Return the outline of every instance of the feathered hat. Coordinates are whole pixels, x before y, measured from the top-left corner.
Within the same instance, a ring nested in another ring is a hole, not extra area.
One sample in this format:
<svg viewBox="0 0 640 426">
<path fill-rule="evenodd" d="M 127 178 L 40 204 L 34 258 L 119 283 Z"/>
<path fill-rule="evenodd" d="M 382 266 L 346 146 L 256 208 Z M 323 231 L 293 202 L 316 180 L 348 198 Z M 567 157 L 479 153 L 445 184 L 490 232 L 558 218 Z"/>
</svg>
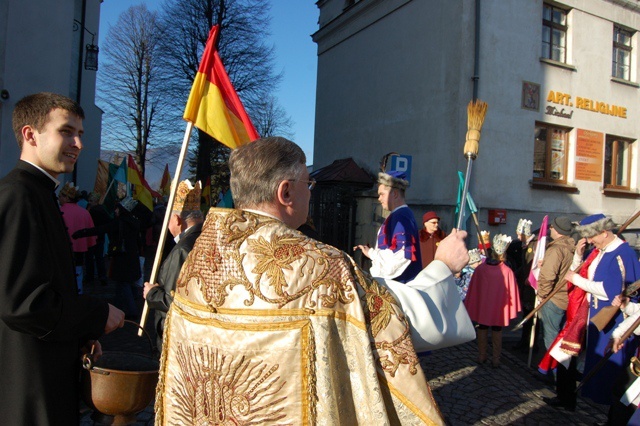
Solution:
<svg viewBox="0 0 640 426">
<path fill-rule="evenodd" d="M 197 181 L 194 187 L 188 179 L 179 183 L 176 193 L 174 204 L 172 210 L 177 212 L 188 211 L 195 211 L 200 210 L 201 182 Z"/>
<path fill-rule="evenodd" d="M 78 186 L 74 186 L 74 182 L 67 182 L 61 189 L 59 194 L 60 196 L 64 196 L 71 200 L 75 200 L 76 199 L 79 192 L 79 188 Z"/>
<path fill-rule="evenodd" d="M 378 183 L 387 186 L 395 188 L 402 190 L 406 190 L 409 186 L 409 182 L 407 179 L 406 172 L 402 171 L 391 171 L 387 172 L 378 172 Z"/>
<path fill-rule="evenodd" d="M 532 221 L 527 219 L 520 218 L 516 228 L 516 233 L 519 235 L 531 236 L 531 231 Z"/>
<path fill-rule="evenodd" d="M 616 226 L 612 219 L 607 217 L 603 214 L 595 214 L 586 217 L 579 222 L 575 229 L 583 238 L 590 238 L 604 231 L 612 230 Z"/>
<path fill-rule="evenodd" d="M 497 234 L 493 239 L 493 250 L 496 254 L 500 255 L 504 254 L 507 248 L 512 241 L 511 237 L 504 234 Z"/>
</svg>

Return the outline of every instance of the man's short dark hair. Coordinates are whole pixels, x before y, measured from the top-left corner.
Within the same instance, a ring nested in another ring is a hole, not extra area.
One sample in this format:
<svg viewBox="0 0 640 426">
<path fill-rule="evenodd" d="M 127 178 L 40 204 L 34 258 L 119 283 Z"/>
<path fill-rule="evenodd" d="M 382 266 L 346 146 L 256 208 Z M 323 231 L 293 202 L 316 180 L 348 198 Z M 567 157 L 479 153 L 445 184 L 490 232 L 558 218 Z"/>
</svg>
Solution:
<svg viewBox="0 0 640 426">
<path fill-rule="evenodd" d="M 65 96 L 49 92 L 41 92 L 24 97 L 16 103 L 13 113 L 12 124 L 19 148 L 22 149 L 23 144 L 22 133 L 22 128 L 28 125 L 33 126 L 37 131 L 41 131 L 47 123 L 49 113 L 55 109 L 62 109 L 84 120 L 85 115 L 83 110 L 79 104 L 73 100 Z"/>
</svg>

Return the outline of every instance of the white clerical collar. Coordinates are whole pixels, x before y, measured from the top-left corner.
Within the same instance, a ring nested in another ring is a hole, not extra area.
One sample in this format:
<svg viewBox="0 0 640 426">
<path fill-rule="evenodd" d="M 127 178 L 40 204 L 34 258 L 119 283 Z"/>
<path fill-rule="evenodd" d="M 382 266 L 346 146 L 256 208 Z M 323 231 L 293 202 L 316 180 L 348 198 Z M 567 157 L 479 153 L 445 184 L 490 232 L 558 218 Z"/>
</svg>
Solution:
<svg viewBox="0 0 640 426">
<path fill-rule="evenodd" d="M 60 185 L 60 181 L 55 178 L 49 173 L 37 165 L 27 160 L 22 160 L 30 164 L 39 170 L 52 180 L 55 184 L 55 188 L 56 188 Z"/>
<path fill-rule="evenodd" d="M 275 219 L 284 223 L 281 219 L 269 213 L 259 210 L 254 209 L 250 209 L 246 208 L 248 209 L 241 209 L 252 213 L 261 215 L 269 217 Z"/>
<path fill-rule="evenodd" d="M 179 242 L 182 237 L 186 234 L 188 230 L 192 228 L 195 225 L 191 225 L 182 232 L 175 237 L 174 236 L 174 240 L 177 244 Z"/>
</svg>

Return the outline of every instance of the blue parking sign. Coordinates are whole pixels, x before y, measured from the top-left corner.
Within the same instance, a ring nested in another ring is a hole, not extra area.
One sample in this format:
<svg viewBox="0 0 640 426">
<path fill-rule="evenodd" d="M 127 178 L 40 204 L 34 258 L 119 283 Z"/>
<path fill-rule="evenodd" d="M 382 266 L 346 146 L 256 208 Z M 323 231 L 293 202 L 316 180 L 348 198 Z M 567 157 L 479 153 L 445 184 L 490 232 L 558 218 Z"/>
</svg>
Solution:
<svg viewBox="0 0 640 426">
<path fill-rule="evenodd" d="M 405 172 L 407 181 L 411 182 L 411 170 L 412 156 L 408 155 L 394 155 L 389 159 L 391 160 L 390 164 L 389 171 L 394 171 Z"/>
</svg>

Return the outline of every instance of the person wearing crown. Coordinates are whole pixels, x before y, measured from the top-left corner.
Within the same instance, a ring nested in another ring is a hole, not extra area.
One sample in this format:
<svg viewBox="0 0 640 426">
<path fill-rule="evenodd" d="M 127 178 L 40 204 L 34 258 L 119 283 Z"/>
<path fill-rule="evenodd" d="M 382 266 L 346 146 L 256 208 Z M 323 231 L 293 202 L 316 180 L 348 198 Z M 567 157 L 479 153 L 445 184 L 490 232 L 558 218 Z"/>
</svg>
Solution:
<svg viewBox="0 0 640 426">
<path fill-rule="evenodd" d="M 475 249 L 468 250 L 469 260 L 468 264 L 464 267 L 460 273 L 454 275 L 456 285 L 462 301 L 464 301 L 466 297 L 468 290 L 469 285 L 473 274 L 476 268 L 484 261 L 486 257 L 482 255 L 479 249 L 473 248 Z"/>
<path fill-rule="evenodd" d="M 383 209 L 391 212 L 379 229 L 375 249 L 365 245 L 357 245 L 354 250 L 360 249 L 365 256 L 371 259 L 372 265 L 370 269 L 371 276 L 394 280 L 404 283 L 413 280 L 422 269 L 422 258 L 417 225 L 412 211 L 405 203 L 405 192 L 409 185 L 405 172 L 391 171 L 378 173 L 378 200 L 381 204 Z"/>
<path fill-rule="evenodd" d="M 83 282 L 84 280 L 83 267 L 86 263 L 87 254 L 96 244 L 96 237 L 94 236 L 76 239 L 71 238 L 73 233 L 81 229 L 95 227 L 90 212 L 77 204 L 78 194 L 78 187 L 74 186 L 73 183 L 67 182 L 60 191 L 59 196 L 60 209 L 63 214 L 63 218 L 72 242 L 72 247 L 74 255 L 78 293 L 83 295 Z"/>
<path fill-rule="evenodd" d="M 167 313 L 173 300 L 173 292 L 183 264 L 201 233 L 204 219 L 200 206 L 201 185 L 199 181 L 194 186 L 188 179 L 179 183 L 176 194 L 174 203 L 169 221 L 168 228 L 176 243 L 163 262 L 158 275 L 157 283 L 152 284 L 148 282 L 144 283 L 143 295 L 151 309 L 155 309 L 155 328 L 157 335 L 157 347 L 162 348 L 164 325 Z"/>
<path fill-rule="evenodd" d="M 527 315 L 534 309 L 536 296 L 535 290 L 531 286 L 528 279 L 538 242 L 538 237 L 531 231 L 532 221 L 524 218 L 520 218 L 517 225 L 516 230 L 517 239 L 510 244 L 507 250 L 507 264 L 511 267 L 515 274 L 517 282 L 523 317 Z M 528 352 L 530 344 L 531 332 L 533 322 L 529 321 L 524 324 L 519 342 L 513 348 L 523 352 Z M 537 351 L 537 339 L 539 326 L 537 326 L 533 348 Z"/>
<path fill-rule="evenodd" d="M 517 285 L 514 273 L 505 263 L 507 248 L 512 238 L 502 234 L 494 236 L 492 247 L 492 256 L 478 266 L 474 271 L 464 303 L 470 317 L 474 321 L 478 323 L 477 331 L 478 363 L 482 364 L 487 360 L 488 338 L 489 327 L 492 331 L 492 366 L 497 368 L 500 364 L 500 360 L 502 344 L 502 328 L 509 325 L 510 320 L 516 317 L 521 308 Z"/>
</svg>

